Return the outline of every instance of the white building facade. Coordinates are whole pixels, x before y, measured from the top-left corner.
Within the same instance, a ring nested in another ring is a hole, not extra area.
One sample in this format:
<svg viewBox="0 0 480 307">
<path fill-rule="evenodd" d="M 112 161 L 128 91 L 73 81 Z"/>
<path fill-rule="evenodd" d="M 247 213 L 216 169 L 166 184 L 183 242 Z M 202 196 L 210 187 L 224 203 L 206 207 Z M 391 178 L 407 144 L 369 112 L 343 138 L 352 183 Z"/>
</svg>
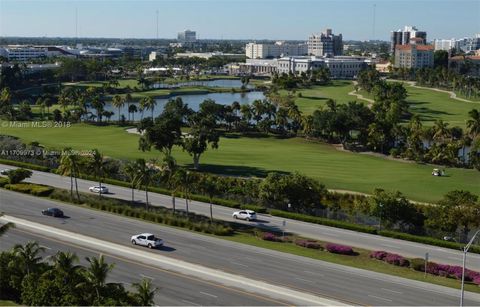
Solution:
<svg viewBox="0 0 480 307">
<path fill-rule="evenodd" d="M 297 74 L 308 71 L 323 68 L 329 69 L 331 78 L 346 79 L 352 79 L 357 77 L 360 71 L 367 68 L 370 62 L 369 59 L 362 57 L 356 57 L 342 56 L 327 58 L 321 58 L 313 56 L 309 56 L 305 57 L 286 57 L 278 59 L 277 64 L 277 73 L 292 73 Z"/>
<path fill-rule="evenodd" d="M 308 51 L 307 44 L 291 44 L 283 42 L 277 42 L 274 44 L 250 43 L 246 44 L 245 49 L 245 54 L 247 58 L 254 59 L 258 59 L 275 58 L 283 56 L 295 56 L 306 55 Z"/>
</svg>

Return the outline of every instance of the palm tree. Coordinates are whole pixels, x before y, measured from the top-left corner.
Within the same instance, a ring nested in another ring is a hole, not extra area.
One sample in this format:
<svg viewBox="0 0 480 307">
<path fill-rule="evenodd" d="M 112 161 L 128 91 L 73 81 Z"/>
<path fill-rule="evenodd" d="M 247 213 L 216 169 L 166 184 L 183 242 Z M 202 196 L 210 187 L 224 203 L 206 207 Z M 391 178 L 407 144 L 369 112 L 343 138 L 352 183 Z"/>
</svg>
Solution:
<svg viewBox="0 0 480 307">
<path fill-rule="evenodd" d="M 480 135 L 480 113 L 477 109 L 473 109 L 468 113 L 470 117 L 471 118 L 467 120 L 467 127 L 469 131 L 470 137 L 474 138 L 478 135 Z"/>
<path fill-rule="evenodd" d="M 181 168 L 176 171 L 174 176 L 175 176 L 174 180 L 179 184 L 183 191 L 185 201 L 187 216 L 189 212 L 189 202 L 188 204 L 189 199 L 189 195 L 191 182 L 192 180 L 190 172 L 182 168 Z"/>
<path fill-rule="evenodd" d="M 148 210 L 148 187 L 150 186 L 154 179 L 156 174 L 156 170 L 152 167 L 148 165 L 144 159 L 137 159 L 136 161 L 136 165 L 138 177 L 138 183 L 140 188 L 143 184 L 143 186 L 145 190 L 146 198 L 146 210 Z"/>
<path fill-rule="evenodd" d="M 128 178 L 129 178 L 131 189 L 132 203 L 134 203 L 134 191 L 138 184 L 138 173 L 137 164 L 133 162 L 129 161 L 126 165 L 124 169 L 124 171 Z"/>
<path fill-rule="evenodd" d="M 445 139 L 450 137 L 451 135 L 450 129 L 448 127 L 449 124 L 445 122 L 442 120 L 436 120 L 433 127 L 434 131 L 433 138 L 435 140 L 437 140 L 443 143 Z"/>
<path fill-rule="evenodd" d="M 135 298 L 139 306 L 149 306 L 154 305 L 154 301 L 155 293 L 158 289 L 159 288 L 152 288 L 151 280 L 144 277 L 140 283 L 133 283 L 132 285 L 137 291 L 134 295 Z"/>
<path fill-rule="evenodd" d="M 75 272 L 81 269 L 83 267 L 80 265 L 75 265 L 76 262 L 78 262 L 78 256 L 75 254 L 69 251 L 65 252 L 59 251 L 58 253 L 53 256 L 52 257 L 54 265 L 55 268 L 59 271 L 63 273 L 67 276 L 70 276 Z"/>
<path fill-rule="evenodd" d="M 26 245 L 22 245 L 18 244 L 14 246 L 13 251 L 14 256 L 16 257 L 17 261 L 21 266 L 25 274 L 29 274 L 34 271 L 36 266 L 42 259 L 42 257 L 38 256 L 40 252 L 44 252 L 45 248 L 39 246 L 38 242 L 30 241 Z"/>
<path fill-rule="evenodd" d="M 112 105 L 117 108 L 118 108 L 118 122 L 120 122 L 121 110 L 121 108 L 125 105 L 125 101 L 124 100 L 121 96 L 117 94 L 117 95 L 114 96 L 112 100 Z"/>
<path fill-rule="evenodd" d="M 201 188 L 206 195 L 208 195 L 209 199 L 210 211 L 210 217 L 213 222 L 213 198 L 218 191 L 219 189 L 219 184 L 216 179 L 216 178 L 208 174 L 204 174 L 201 178 L 200 183 Z"/>
<path fill-rule="evenodd" d="M 153 121 L 153 116 L 155 107 L 157 103 L 152 97 L 146 97 L 142 100 L 144 101 L 144 105 L 146 110 L 150 110 L 151 112 L 151 116 Z"/>
<path fill-rule="evenodd" d="M 39 98 L 37 99 L 35 104 L 40 107 L 41 115 L 42 113 L 42 120 L 44 119 L 45 107 L 45 101 L 43 99 Z"/>
<path fill-rule="evenodd" d="M 15 227 L 15 225 L 13 223 L 9 222 L 0 226 L 0 237 L 4 234 L 11 228 Z M 0 213 L 0 217 L 3 216 L 3 213 Z"/>
<path fill-rule="evenodd" d="M 132 113 L 132 121 L 134 121 L 134 113 L 138 112 L 138 109 L 136 105 L 133 104 L 128 107 L 128 112 L 131 113 Z"/>
<path fill-rule="evenodd" d="M 129 93 L 127 93 L 125 97 L 125 100 L 127 104 L 128 116 L 128 121 L 130 121 L 130 103 L 132 100 L 133 99 L 131 94 Z"/>
<path fill-rule="evenodd" d="M 99 188 L 100 186 L 99 192 L 100 198 L 102 194 L 101 190 L 102 184 L 102 182 L 106 173 L 106 163 L 104 157 L 97 149 L 93 149 L 93 153 L 90 160 L 88 164 L 88 167 L 92 173 L 93 173 L 95 178 L 99 181 Z"/>
<path fill-rule="evenodd" d="M 94 305 L 99 305 L 100 301 L 100 293 L 107 285 L 106 281 L 108 274 L 113 268 L 115 264 L 107 264 L 104 259 L 104 255 L 100 255 L 98 258 L 94 257 L 90 258 L 89 256 L 85 258 L 90 265 L 84 272 L 85 282 L 80 283 L 77 287 L 91 287 L 95 292 L 96 296 L 96 300 Z"/>
<path fill-rule="evenodd" d="M 172 194 L 172 205 L 174 214 L 176 209 L 175 205 L 175 201 L 176 193 L 178 186 L 178 185 L 174 177 L 175 172 L 177 167 L 175 159 L 170 155 L 165 155 L 162 162 L 160 169 L 161 169 L 161 174 L 162 178 L 167 184 Z"/>
<path fill-rule="evenodd" d="M 65 176 L 70 176 L 70 183 L 71 199 L 73 199 L 73 182 L 75 182 L 75 186 L 77 198 L 78 202 L 80 200 L 78 188 L 77 178 L 79 174 L 80 162 L 78 155 L 73 154 L 71 148 L 65 148 L 62 152 L 59 169 L 60 175 Z"/>
</svg>

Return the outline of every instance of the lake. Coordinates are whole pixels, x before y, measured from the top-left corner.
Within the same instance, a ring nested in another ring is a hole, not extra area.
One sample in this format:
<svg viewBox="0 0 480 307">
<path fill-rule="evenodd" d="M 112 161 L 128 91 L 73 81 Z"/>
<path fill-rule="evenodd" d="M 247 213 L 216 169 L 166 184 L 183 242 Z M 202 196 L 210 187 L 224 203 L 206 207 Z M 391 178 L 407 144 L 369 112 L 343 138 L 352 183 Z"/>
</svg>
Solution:
<svg viewBox="0 0 480 307">
<path fill-rule="evenodd" d="M 154 110 L 154 117 L 158 116 L 162 111 L 169 99 L 174 99 L 177 97 L 181 97 L 184 103 L 197 112 L 200 104 L 207 99 L 213 99 L 217 104 L 229 105 L 236 101 L 242 104 L 249 104 L 256 100 L 260 99 L 261 100 L 265 98 L 263 92 L 259 91 L 251 91 L 253 92 L 235 93 L 216 93 L 200 94 L 180 95 L 169 98 L 163 98 L 155 99 L 157 104 Z M 118 118 L 118 108 L 113 107 L 110 103 L 106 103 L 104 110 L 115 112 L 111 119 L 116 121 Z M 119 110 L 128 120 L 128 104 Z M 141 111 L 134 114 L 134 120 L 140 120 L 142 116 Z M 144 112 L 144 117 L 147 117 L 151 116 L 151 111 L 149 110 Z M 96 115 L 96 111 L 90 107 L 89 111 Z M 131 103 L 136 105 L 139 109 L 139 103 Z"/>
</svg>

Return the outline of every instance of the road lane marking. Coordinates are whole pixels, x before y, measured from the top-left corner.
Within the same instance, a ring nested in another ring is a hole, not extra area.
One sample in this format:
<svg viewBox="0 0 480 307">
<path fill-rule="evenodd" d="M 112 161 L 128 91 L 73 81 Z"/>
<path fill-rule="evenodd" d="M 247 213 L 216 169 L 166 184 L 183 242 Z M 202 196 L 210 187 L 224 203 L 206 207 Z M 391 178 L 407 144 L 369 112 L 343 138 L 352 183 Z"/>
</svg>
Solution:
<svg viewBox="0 0 480 307">
<path fill-rule="evenodd" d="M 385 288 L 381 288 L 382 290 L 398 294 L 404 294 L 401 292 Z"/>
<path fill-rule="evenodd" d="M 317 276 L 322 277 L 325 275 L 320 273 L 309 271 L 304 270 L 303 272 L 306 273 Z"/>
<path fill-rule="evenodd" d="M 205 292 L 200 291 L 200 293 L 205 295 L 208 296 L 216 298 L 217 298 L 219 297 L 212 294 Z"/>
<path fill-rule="evenodd" d="M 47 246 L 43 245 L 40 245 L 38 246 L 47 250 L 51 250 L 51 248 Z"/>
<path fill-rule="evenodd" d="M 187 305 L 191 305 L 200 306 L 202 305 L 186 300 L 183 300 L 183 299 L 180 301 L 187 303 Z"/>
<path fill-rule="evenodd" d="M 367 295 L 370 297 L 381 300 L 385 301 L 392 302 L 392 300 L 376 296 L 372 295 Z"/>
<path fill-rule="evenodd" d="M 397 248 L 399 247 L 388 244 L 380 244 L 380 245 L 392 248 Z"/>
</svg>

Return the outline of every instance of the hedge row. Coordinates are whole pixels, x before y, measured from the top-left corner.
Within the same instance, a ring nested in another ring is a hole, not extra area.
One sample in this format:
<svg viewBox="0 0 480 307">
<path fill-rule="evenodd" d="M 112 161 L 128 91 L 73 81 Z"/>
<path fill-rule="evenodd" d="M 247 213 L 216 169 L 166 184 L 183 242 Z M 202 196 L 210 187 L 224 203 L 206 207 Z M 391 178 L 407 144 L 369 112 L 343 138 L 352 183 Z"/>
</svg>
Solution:
<svg viewBox="0 0 480 307">
<path fill-rule="evenodd" d="M 398 232 L 385 230 L 383 230 L 378 232 L 379 235 L 403 240 L 415 242 L 447 248 L 459 250 L 463 248 L 464 244 L 460 243 L 447 241 L 430 237 L 420 236 Z M 476 253 L 480 253 L 480 246 L 476 245 L 472 245 L 469 250 L 469 252 Z"/>
<path fill-rule="evenodd" d="M 46 172 L 50 172 L 52 170 L 48 167 L 30 163 L 12 160 L 2 159 L 0 159 L 0 164 L 3 164 L 10 165 L 18 167 L 31 169 L 34 170 Z"/>
<path fill-rule="evenodd" d="M 221 236 L 231 235 L 233 230 L 228 223 L 219 221 L 211 221 L 208 217 L 191 213 L 187 214 L 182 212 L 173 213 L 173 210 L 165 208 L 151 207 L 146 211 L 143 206 L 135 206 L 127 201 L 116 199 L 81 193 L 79 202 L 74 195 L 73 202 L 86 205 L 91 208 L 114 213 L 130 217 L 134 217 L 148 221 L 185 228 L 195 231 L 213 234 Z M 67 202 L 72 202 L 69 191 L 67 190 L 54 188 L 54 190 L 49 196 L 50 198 Z"/>
<path fill-rule="evenodd" d="M 47 196 L 51 194 L 52 193 L 54 189 L 53 187 L 35 184 L 29 183 L 19 183 L 15 184 L 5 184 L 3 187 L 6 189 L 17 192 L 34 195 L 35 196 Z"/>
<path fill-rule="evenodd" d="M 280 210 L 272 209 L 268 211 L 271 215 L 276 216 L 292 219 L 298 220 L 306 222 L 324 225 L 333 227 L 340 228 L 372 234 L 376 234 L 377 230 L 373 227 L 369 226 L 356 224 L 343 221 L 340 221 L 317 217 L 304 214 L 288 212 Z"/>
</svg>

